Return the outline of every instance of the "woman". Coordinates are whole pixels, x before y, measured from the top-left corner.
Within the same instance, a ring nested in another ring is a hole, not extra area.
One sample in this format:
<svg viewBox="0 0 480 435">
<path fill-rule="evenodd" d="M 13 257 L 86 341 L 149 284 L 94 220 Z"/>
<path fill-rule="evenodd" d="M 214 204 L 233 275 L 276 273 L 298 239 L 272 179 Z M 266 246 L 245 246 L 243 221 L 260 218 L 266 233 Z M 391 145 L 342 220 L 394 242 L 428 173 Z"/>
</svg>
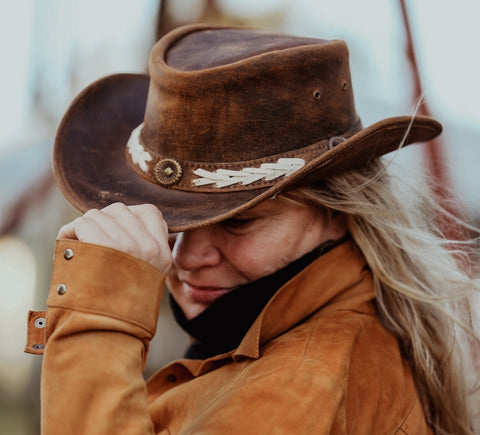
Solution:
<svg viewBox="0 0 480 435">
<path fill-rule="evenodd" d="M 46 339 L 42 379 L 42 426 L 44 433 L 219 433 L 350 433 L 473 434 L 473 422 L 467 399 L 467 377 L 461 370 L 468 356 L 456 338 L 462 330 L 454 325 L 460 314 L 468 327 L 466 296 L 475 286 L 435 225 L 444 212 L 426 195 L 402 199 L 379 157 L 406 144 L 430 139 L 441 133 L 440 123 L 428 117 L 396 117 L 362 128 L 355 110 L 345 43 L 296 37 L 243 29 L 191 25 L 173 31 L 157 43 L 151 55 L 150 77 L 117 74 L 94 83 L 73 102 L 58 131 L 54 159 L 57 178 L 67 198 L 86 214 L 59 230 L 45 332 L 31 329 L 28 351 L 42 353 L 42 338 Z M 164 279 L 171 294 L 170 304 L 179 323 L 194 338 L 185 358 L 166 366 L 145 383 L 142 374 L 150 340 L 154 334 Z M 31 313 L 31 323 L 42 326 L 39 313 Z"/>
</svg>

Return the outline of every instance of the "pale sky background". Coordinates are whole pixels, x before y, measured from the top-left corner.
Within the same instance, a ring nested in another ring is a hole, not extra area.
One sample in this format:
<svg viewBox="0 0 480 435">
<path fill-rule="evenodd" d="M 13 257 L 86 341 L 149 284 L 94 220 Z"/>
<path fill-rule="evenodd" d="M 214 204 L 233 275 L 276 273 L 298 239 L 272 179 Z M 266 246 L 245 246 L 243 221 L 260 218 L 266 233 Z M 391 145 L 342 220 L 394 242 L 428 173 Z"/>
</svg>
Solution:
<svg viewBox="0 0 480 435">
<path fill-rule="evenodd" d="M 74 95 L 91 82 L 104 75 L 119 72 L 143 72 L 152 42 L 158 2 L 152 0 L 0 0 L 0 51 L 1 55 L 0 100 L 0 223 L 7 208 L 23 190 L 49 168 L 55 129 Z M 407 0 L 424 90 L 432 113 L 444 124 L 445 132 L 442 136 L 454 189 L 470 212 L 480 217 L 480 84 L 479 26 L 480 0 Z M 404 35 L 398 0 L 220 0 L 220 4 L 233 15 L 261 22 L 259 18 L 282 13 L 276 30 L 307 36 L 346 39 L 351 51 L 351 65 L 357 108 L 365 126 L 385 117 L 412 113 L 414 107 L 410 74 L 404 51 Z M 0 350 L 0 386 L 17 392 L 30 381 L 26 374 L 31 368 L 31 357 L 23 356 L 25 312 L 30 308 L 44 308 L 34 305 L 35 280 L 39 268 L 27 243 L 13 238 L 0 239 L 0 328 L 4 336 Z M 420 171 L 424 162 L 419 146 L 400 152 L 399 163 L 409 170 Z M 174 0 L 176 13 L 188 20 L 195 20 L 200 0 Z M 52 231 L 58 223 L 41 211 L 36 218 L 37 225 L 29 234 Z"/>
<path fill-rule="evenodd" d="M 2 156 L 14 154 L 35 142 L 52 142 L 52 132 L 72 98 L 79 90 L 101 75 L 121 71 L 140 71 L 147 56 L 145 49 L 150 44 L 158 2 L 153 0 L 24 0 L 17 2 L 0 0 L 0 45 L 3 61 L 0 84 L 0 170 Z M 351 65 L 358 109 L 365 125 L 387 116 L 410 113 L 413 108 L 407 63 L 402 53 L 404 38 L 398 0 L 339 0 L 333 1 L 311 0 L 220 0 L 225 9 L 240 17 L 259 17 L 279 10 L 285 13 L 280 30 L 310 36 L 346 39 L 351 49 Z M 449 149 L 456 150 L 449 157 L 455 167 L 455 182 L 461 195 L 477 208 L 480 202 L 476 180 L 471 172 L 456 169 L 480 160 L 480 147 L 477 142 L 471 142 L 471 137 L 479 137 L 480 115 L 480 87 L 477 80 L 480 76 L 480 58 L 478 54 L 480 5 L 479 0 L 407 0 L 426 97 L 432 111 L 445 125 Z M 201 0 L 174 0 L 178 15 L 195 20 L 196 7 Z M 34 98 L 40 98 L 49 124 L 34 111 Z M 466 130 L 465 139 L 459 138 L 457 130 Z"/>
</svg>

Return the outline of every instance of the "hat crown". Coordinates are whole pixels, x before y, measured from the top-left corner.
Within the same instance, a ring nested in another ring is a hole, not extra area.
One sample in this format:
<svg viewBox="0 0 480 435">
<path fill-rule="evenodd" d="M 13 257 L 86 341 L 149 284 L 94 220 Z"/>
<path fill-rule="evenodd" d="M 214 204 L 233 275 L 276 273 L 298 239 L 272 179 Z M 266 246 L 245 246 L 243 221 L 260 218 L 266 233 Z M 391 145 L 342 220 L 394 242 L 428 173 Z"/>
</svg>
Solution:
<svg viewBox="0 0 480 435">
<path fill-rule="evenodd" d="M 384 119 L 363 129 L 355 113 L 346 46 L 343 42 L 293 37 L 250 30 L 195 25 L 174 30 L 159 41 L 151 53 L 150 76 L 143 74 L 116 74 L 99 79 L 81 92 L 72 103 L 58 128 L 54 148 L 54 170 L 59 184 L 68 200 L 83 212 L 119 201 L 129 204 L 151 203 L 159 207 L 171 232 L 190 230 L 229 218 L 289 189 L 318 182 L 345 171 L 360 167 L 400 146 L 431 139 L 441 133 L 441 124 L 431 118 L 419 116 L 403 116 Z"/>
<path fill-rule="evenodd" d="M 153 49 L 150 61 L 150 74 L 151 78 L 141 139 L 146 149 L 163 156 L 188 161 L 215 162 L 240 162 L 297 150 L 333 136 L 340 135 L 352 129 L 359 121 L 355 111 L 348 60 L 348 51 L 345 42 L 288 36 L 247 29 L 204 27 L 182 27 L 160 40 Z"/>
</svg>

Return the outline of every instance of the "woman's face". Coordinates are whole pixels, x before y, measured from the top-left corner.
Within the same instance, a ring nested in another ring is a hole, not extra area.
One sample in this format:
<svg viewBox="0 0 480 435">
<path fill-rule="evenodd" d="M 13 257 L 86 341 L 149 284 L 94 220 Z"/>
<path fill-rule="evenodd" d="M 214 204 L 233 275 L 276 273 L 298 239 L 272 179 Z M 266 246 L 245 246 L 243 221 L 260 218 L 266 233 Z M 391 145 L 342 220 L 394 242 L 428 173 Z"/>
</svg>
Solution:
<svg viewBox="0 0 480 435">
<path fill-rule="evenodd" d="M 279 198 L 266 201 L 253 208 L 225 221 L 202 228 L 176 234 L 171 241 L 173 248 L 173 266 L 167 278 L 167 286 L 188 319 L 195 317 L 219 297 L 242 285 L 273 273 L 312 250 L 325 241 L 338 239 L 346 235 L 346 226 L 342 215 L 330 221 L 315 207 L 294 202 Z"/>
</svg>

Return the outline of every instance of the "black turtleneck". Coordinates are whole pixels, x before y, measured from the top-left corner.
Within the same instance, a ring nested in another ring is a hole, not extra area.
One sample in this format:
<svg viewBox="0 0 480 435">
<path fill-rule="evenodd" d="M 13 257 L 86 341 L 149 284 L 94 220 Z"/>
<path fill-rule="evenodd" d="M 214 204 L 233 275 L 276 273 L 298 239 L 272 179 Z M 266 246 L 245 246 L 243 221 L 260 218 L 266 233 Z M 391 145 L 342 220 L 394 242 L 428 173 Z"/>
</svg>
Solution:
<svg viewBox="0 0 480 435">
<path fill-rule="evenodd" d="M 169 299 L 174 316 L 178 324 L 195 340 L 186 351 L 185 357 L 193 359 L 203 359 L 232 350 L 237 347 L 248 330 L 267 303 L 277 291 L 281 287 L 317 258 L 345 240 L 329 241 L 324 243 L 317 248 L 272 274 L 241 286 L 217 299 L 202 312 L 191 320 L 187 320 L 179 306 L 171 294 Z"/>
</svg>

